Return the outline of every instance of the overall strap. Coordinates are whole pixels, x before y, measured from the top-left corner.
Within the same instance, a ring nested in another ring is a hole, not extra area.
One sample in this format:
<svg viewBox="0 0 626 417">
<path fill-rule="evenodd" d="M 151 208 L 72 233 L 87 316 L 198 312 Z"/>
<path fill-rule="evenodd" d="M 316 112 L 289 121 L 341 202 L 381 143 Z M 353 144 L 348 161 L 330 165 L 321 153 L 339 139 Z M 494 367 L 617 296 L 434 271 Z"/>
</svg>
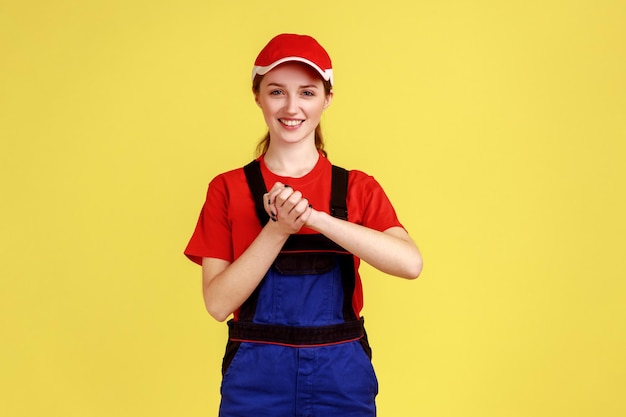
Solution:
<svg viewBox="0 0 626 417">
<path fill-rule="evenodd" d="M 346 200 L 348 189 L 348 177 L 349 173 L 346 169 L 333 165 L 332 166 L 332 186 L 331 190 L 330 213 L 333 216 L 344 220 L 348 220 L 348 213 Z"/>
<path fill-rule="evenodd" d="M 265 211 L 263 198 L 267 191 L 262 175 L 259 160 L 254 160 L 243 167 L 249 188 L 252 194 L 255 205 L 256 214 L 262 226 L 265 226 L 269 220 L 269 216 Z"/>
</svg>

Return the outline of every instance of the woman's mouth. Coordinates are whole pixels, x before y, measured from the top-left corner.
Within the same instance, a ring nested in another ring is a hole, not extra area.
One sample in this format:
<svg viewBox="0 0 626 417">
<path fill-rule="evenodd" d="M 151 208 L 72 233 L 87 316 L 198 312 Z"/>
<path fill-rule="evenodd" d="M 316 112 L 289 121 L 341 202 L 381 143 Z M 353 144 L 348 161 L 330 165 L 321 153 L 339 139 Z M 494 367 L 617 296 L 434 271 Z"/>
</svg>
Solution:
<svg viewBox="0 0 626 417">
<path fill-rule="evenodd" d="M 288 127 L 296 127 L 300 125 L 305 121 L 301 119 L 278 119 L 280 123 Z"/>
</svg>

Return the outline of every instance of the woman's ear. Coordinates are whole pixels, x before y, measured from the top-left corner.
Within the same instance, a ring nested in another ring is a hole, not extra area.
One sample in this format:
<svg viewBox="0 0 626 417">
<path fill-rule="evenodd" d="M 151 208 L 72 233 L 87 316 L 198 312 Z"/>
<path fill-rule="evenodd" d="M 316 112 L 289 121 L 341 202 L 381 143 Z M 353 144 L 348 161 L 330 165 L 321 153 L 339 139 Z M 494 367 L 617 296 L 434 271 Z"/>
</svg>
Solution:
<svg viewBox="0 0 626 417">
<path fill-rule="evenodd" d="M 326 109 L 331 103 L 334 95 L 333 91 L 330 91 L 330 93 L 326 95 L 325 100 L 324 107 L 322 108 Z"/>
<path fill-rule="evenodd" d="M 259 96 L 258 92 L 254 90 L 254 88 L 253 87 L 252 92 L 254 96 L 254 100 L 257 105 L 257 106 L 261 107 L 260 101 L 259 100 Z"/>
</svg>

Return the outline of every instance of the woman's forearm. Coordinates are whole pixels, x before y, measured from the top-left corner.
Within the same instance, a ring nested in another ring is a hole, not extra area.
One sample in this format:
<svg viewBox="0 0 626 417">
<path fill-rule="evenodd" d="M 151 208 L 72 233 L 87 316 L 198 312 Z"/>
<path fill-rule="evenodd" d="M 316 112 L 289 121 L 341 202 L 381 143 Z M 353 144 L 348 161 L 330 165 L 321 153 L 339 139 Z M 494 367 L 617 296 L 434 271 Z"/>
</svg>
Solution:
<svg viewBox="0 0 626 417">
<path fill-rule="evenodd" d="M 323 212 L 313 211 L 307 222 L 307 226 L 326 236 L 345 249 L 377 269 L 388 274 L 409 279 L 414 279 L 418 277 L 422 269 L 422 258 L 417 246 L 402 227 L 393 227 L 383 232 L 378 231 L 353 223 L 335 218 Z"/>
<path fill-rule="evenodd" d="M 208 258 L 203 258 L 203 295 L 207 310 L 217 321 L 223 321 L 245 301 L 260 283 L 278 254 L 289 235 L 278 233 L 271 221 L 237 260 L 231 263 L 220 259 Z"/>
</svg>

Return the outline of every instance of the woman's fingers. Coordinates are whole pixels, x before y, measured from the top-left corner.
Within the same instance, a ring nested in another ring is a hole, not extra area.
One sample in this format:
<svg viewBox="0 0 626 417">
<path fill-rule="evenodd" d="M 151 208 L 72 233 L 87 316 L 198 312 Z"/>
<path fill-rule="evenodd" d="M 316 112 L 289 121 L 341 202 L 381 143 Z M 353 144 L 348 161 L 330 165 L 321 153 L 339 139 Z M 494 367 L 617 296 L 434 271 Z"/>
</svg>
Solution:
<svg viewBox="0 0 626 417">
<path fill-rule="evenodd" d="M 300 191 L 295 190 L 288 185 L 277 182 L 264 196 L 264 206 L 271 219 L 275 222 L 279 222 L 289 229 L 290 233 L 296 233 L 308 219 L 307 213 L 310 209 L 308 200 L 304 197 Z"/>
<path fill-rule="evenodd" d="M 298 191 L 296 191 L 288 185 L 284 185 L 280 183 L 276 183 L 269 192 L 265 195 L 266 201 L 264 201 L 264 205 L 268 208 L 282 207 L 286 204 L 289 206 L 295 205 L 302 197 L 302 194 Z"/>
<path fill-rule="evenodd" d="M 285 186 L 280 182 L 276 182 L 273 186 L 268 192 L 264 194 L 263 198 L 263 202 L 265 210 L 272 220 L 276 222 L 276 216 L 277 216 L 275 204 L 275 199 L 278 194 L 279 193 L 284 190 Z"/>
<path fill-rule="evenodd" d="M 310 206 L 308 201 L 306 198 L 302 198 L 290 209 L 289 215 L 294 221 L 301 222 L 301 226 L 306 220 L 305 214 L 310 210 Z"/>
<path fill-rule="evenodd" d="M 279 208 L 284 208 L 290 211 L 303 197 L 301 192 L 294 190 L 290 188 L 286 188 L 275 197 L 275 201 L 274 205 Z"/>
</svg>

